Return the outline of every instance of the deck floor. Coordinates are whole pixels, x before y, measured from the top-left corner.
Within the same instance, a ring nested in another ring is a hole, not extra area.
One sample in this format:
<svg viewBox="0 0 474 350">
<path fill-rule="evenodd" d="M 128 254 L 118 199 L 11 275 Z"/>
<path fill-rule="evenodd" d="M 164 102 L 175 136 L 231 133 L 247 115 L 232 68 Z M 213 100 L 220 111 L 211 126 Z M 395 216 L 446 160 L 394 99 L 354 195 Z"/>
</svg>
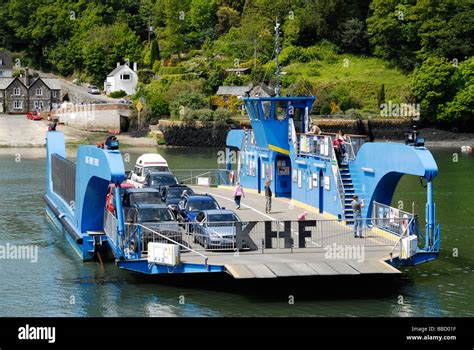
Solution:
<svg viewBox="0 0 474 350">
<path fill-rule="evenodd" d="M 206 251 L 197 243 L 190 246 L 207 257 L 209 265 L 225 266 L 227 272 L 235 278 L 274 278 L 279 277 L 323 275 L 397 274 L 401 272 L 387 263 L 396 241 L 391 235 L 386 235 L 378 229 L 368 230 L 365 239 L 354 239 L 351 227 L 336 221 L 324 223 L 329 228 L 333 225 L 339 225 L 338 229 L 332 232 L 342 232 L 332 236 L 326 235 L 319 240 L 312 238 L 307 248 L 277 248 L 254 251 L 241 251 L 237 253 L 226 251 Z M 308 220 L 327 220 L 328 218 L 320 214 L 315 210 L 304 209 L 284 198 L 273 198 L 272 213 L 265 214 L 265 199 L 262 195 L 254 193 L 246 193 L 246 197 L 242 198 L 241 209 L 236 210 L 231 191 L 226 188 L 211 188 L 194 186 L 195 193 L 208 193 L 214 196 L 221 206 L 235 211 L 243 221 L 286 220 L 296 220 L 298 215 L 304 211 L 308 211 Z M 328 258 L 326 247 L 334 244 L 350 246 L 363 253 L 350 259 Z M 191 252 L 181 254 L 181 262 L 201 264 L 205 261 L 203 257 Z M 394 249 L 392 257 L 398 256 L 398 249 Z M 343 233 L 340 226 L 344 226 Z"/>
</svg>

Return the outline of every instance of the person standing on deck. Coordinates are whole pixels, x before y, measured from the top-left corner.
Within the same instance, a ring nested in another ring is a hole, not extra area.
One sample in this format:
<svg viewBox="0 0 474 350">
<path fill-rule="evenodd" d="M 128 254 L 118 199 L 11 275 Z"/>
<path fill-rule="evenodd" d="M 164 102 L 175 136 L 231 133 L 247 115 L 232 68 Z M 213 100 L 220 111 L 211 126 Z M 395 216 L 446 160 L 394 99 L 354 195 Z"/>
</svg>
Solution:
<svg viewBox="0 0 474 350">
<path fill-rule="evenodd" d="M 242 196 L 245 197 L 245 194 L 243 189 L 239 182 L 237 182 L 235 187 L 234 190 L 233 197 L 234 195 L 234 200 L 236 205 L 236 209 L 240 209 L 240 205 Z"/>
<path fill-rule="evenodd" d="M 267 180 L 266 183 L 264 190 L 265 190 L 266 203 L 266 207 L 265 209 L 266 213 L 270 213 L 271 212 L 272 196 L 272 191 L 270 185 L 270 180 Z"/>
<path fill-rule="evenodd" d="M 351 201 L 351 206 L 353 210 L 354 216 L 354 238 L 359 238 L 357 237 L 363 238 L 362 229 L 362 224 L 363 226 L 362 220 L 361 209 L 364 208 L 364 200 L 359 201 L 357 195 L 354 195 L 352 203 Z"/>
</svg>

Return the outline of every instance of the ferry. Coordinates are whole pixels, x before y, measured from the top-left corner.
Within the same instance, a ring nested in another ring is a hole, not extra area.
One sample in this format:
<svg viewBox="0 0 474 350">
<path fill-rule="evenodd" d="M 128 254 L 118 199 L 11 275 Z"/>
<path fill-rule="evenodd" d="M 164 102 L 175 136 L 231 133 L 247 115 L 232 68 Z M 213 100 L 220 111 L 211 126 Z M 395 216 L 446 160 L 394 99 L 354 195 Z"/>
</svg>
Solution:
<svg viewBox="0 0 474 350">
<path fill-rule="evenodd" d="M 243 101 L 252 129 L 230 129 L 226 140 L 227 162 L 224 176 L 217 187 L 195 188 L 196 192 L 206 192 L 204 199 L 232 197 L 231 189 L 239 181 L 249 196 L 263 197 L 265 184 L 269 184 L 277 205 L 290 215 L 297 210 L 306 210 L 317 218 L 309 220 L 273 219 L 267 215 L 229 222 L 180 222 L 181 234 L 176 235 L 176 223 L 169 223 L 175 233 L 170 237 L 165 223 L 150 226 L 144 221 L 130 221 L 128 211 L 135 210 L 133 217 L 139 217 L 138 208 L 123 208 L 121 186 L 127 178 L 118 140 L 113 136 L 100 146 L 78 146 L 76 164 L 67 159 L 63 133 L 53 129 L 47 132 L 47 177 L 45 200 L 48 215 L 83 261 L 92 261 L 106 257 L 114 260 L 119 268 L 143 274 L 226 273 L 237 279 L 332 275 L 399 274 L 397 267 L 422 264 L 437 259 L 440 250 L 441 228 L 436 219 L 436 208 L 434 200 L 434 183 L 439 171 L 436 162 L 416 131 L 407 134 L 405 144 L 392 142 L 370 142 L 362 135 L 349 135 L 345 146 L 347 157 L 343 162 L 338 161 L 333 142 L 336 135 L 312 132 L 310 112 L 316 96 L 280 96 L 278 78 L 274 96 L 242 96 Z M 404 174 L 418 177 L 426 189 L 425 222 L 421 223 L 417 207 L 410 210 L 392 207 L 393 196 L 400 179 Z M 130 180 L 139 184 L 146 171 L 157 166 L 168 171 L 168 163 L 160 156 L 147 154 L 139 158 Z M 230 228 L 224 236 L 228 246 L 211 249 L 203 243 L 203 234 L 214 235 L 217 226 Z M 364 258 L 357 261 L 346 255 L 328 255 L 328 251 L 341 248 L 364 253 Z M 364 200 L 361 217 L 356 217 L 351 204 L 355 195 Z M 106 209 L 106 199 L 112 188 L 114 212 Z M 358 230 L 363 231 L 362 240 L 357 238 Z M 180 205 L 186 211 L 186 197 Z M 233 164 L 233 154 L 237 154 L 237 164 Z"/>
</svg>

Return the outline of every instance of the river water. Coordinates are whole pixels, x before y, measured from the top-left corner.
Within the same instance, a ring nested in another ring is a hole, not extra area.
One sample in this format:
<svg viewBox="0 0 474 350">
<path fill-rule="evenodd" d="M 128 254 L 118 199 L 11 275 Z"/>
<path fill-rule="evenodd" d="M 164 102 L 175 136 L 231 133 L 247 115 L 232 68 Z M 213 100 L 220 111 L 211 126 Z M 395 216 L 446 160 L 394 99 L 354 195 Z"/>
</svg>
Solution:
<svg viewBox="0 0 474 350">
<path fill-rule="evenodd" d="M 237 283 L 227 278 L 203 277 L 163 279 L 159 278 L 149 279 L 118 270 L 113 263 L 105 263 L 105 274 L 98 263 L 81 263 L 69 245 L 64 242 L 45 214 L 43 198 L 45 179 L 45 149 L 0 149 L 0 246 L 13 245 L 33 245 L 38 247 L 38 261 L 11 259 L 0 260 L 0 316 L 474 316 L 474 158 L 460 154 L 459 149 L 431 149 L 438 163 L 440 174 L 435 181 L 435 195 L 438 219 L 442 226 L 442 251 L 437 261 L 415 267 L 402 268 L 403 276 L 394 278 L 340 279 L 323 278 L 273 284 L 253 283 Z M 165 156 L 173 169 L 216 168 L 217 149 L 160 148 L 159 152 Z M 412 200 L 424 203 L 425 190 L 416 177 L 404 176 L 394 197 L 394 204 L 401 200 L 408 209 Z M 130 169 L 139 154 L 157 150 L 143 149 L 121 150 L 128 161 L 125 166 Z M 75 157 L 75 149 L 70 149 L 70 156 Z"/>
</svg>

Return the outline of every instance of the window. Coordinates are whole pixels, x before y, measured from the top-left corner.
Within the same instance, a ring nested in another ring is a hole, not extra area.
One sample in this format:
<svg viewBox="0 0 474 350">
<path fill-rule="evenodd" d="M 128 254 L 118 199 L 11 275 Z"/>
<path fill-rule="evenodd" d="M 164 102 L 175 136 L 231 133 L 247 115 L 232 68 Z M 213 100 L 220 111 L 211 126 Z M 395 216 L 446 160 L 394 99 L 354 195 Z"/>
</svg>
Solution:
<svg viewBox="0 0 474 350">
<path fill-rule="evenodd" d="M 22 101 L 14 101 L 13 108 L 16 109 L 22 109 Z"/>
<path fill-rule="evenodd" d="M 5 64 L 3 62 L 3 61 L 4 60 L 0 59 L 0 66 Z"/>
<path fill-rule="evenodd" d="M 279 101 L 278 103 L 277 101 L 276 114 L 276 119 L 280 121 L 285 120 L 287 116 L 287 110 L 285 101 Z"/>
<path fill-rule="evenodd" d="M 43 95 L 43 91 L 42 88 L 37 88 L 36 90 L 36 94 L 37 96 L 41 96 Z"/>
<path fill-rule="evenodd" d="M 52 91 L 52 96 L 53 98 L 57 98 L 58 93 L 57 95 L 57 93 L 59 92 L 55 91 Z"/>
<path fill-rule="evenodd" d="M 1 78 L 4 74 L 4 71 L 0 70 L 0 76 Z"/>
<path fill-rule="evenodd" d="M 120 76 L 120 80 L 122 80 L 126 81 L 131 80 L 131 75 L 129 74 L 121 74 Z"/>
<path fill-rule="evenodd" d="M 260 113 L 258 107 L 258 102 L 254 100 L 253 102 L 252 100 L 254 115 L 255 119 L 259 119 L 260 117 Z"/>
<path fill-rule="evenodd" d="M 272 106 L 271 101 L 262 101 L 261 104 L 263 112 L 264 118 L 264 119 L 268 119 L 267 120 L 271 118 L 271 108 Z"/>
<path fill-rule="evenodd" d="M 0 90 L 0 98 L 3 98 L 3 91 Z"/>
<path fill-rule="evenodd" d="M 13 93 L 14 96 L 20 96 L 20 88 L 14 88 Z"/>
<path fill-rule="evenodd" d="M 43 102 L 44 101 L 34 101 L 34 108 L 37 109 L 42 109 L 44 105 Z"/>
</svg>

